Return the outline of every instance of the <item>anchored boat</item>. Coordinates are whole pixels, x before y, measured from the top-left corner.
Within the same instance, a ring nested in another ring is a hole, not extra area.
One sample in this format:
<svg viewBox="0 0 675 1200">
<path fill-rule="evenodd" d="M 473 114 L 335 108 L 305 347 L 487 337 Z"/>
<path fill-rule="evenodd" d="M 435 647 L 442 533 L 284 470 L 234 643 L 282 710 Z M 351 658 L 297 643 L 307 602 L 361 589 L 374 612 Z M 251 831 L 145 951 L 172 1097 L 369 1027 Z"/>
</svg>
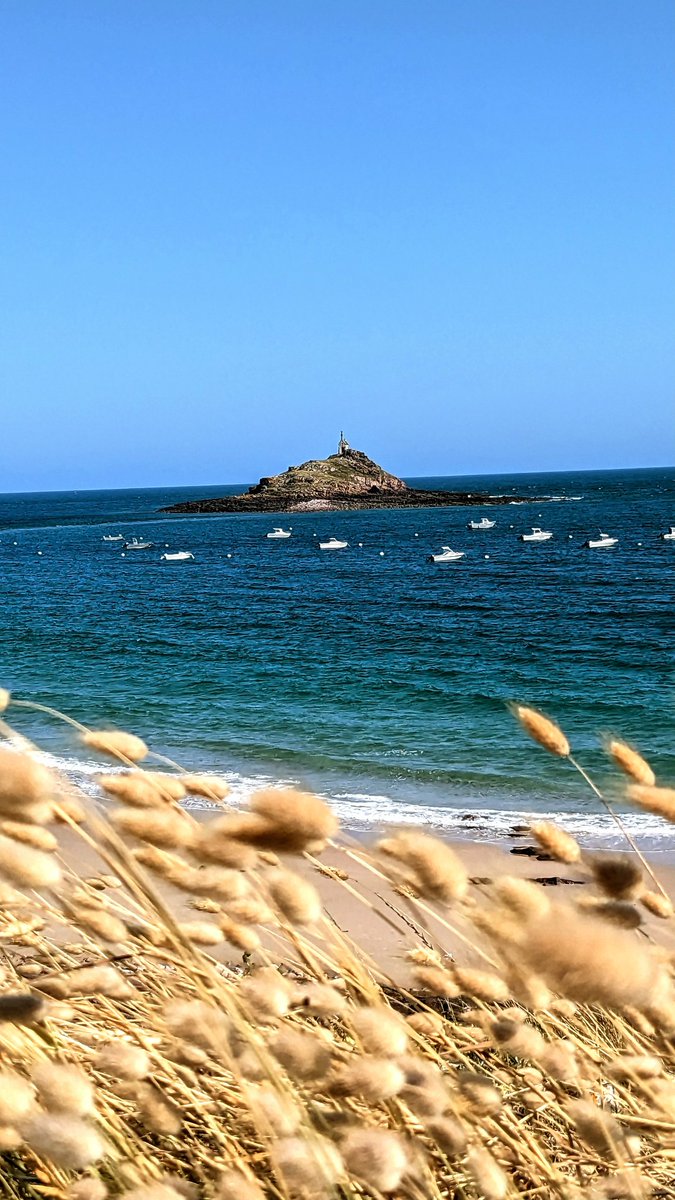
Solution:
<svg viewBox="0 0 675 1200">
<path fill-rule="evenodd" d="M 439 563 L 454 561 L 458 560 L 464 557 L 464 552 L 453 551 L 449 546 L 443 546 L 441 554 L 432 554 L 428 560 Z"/>
<path fill-rule="evenodd" d="M 523 542 L 542 542 L 551 539 L 553 535 L 551 531 L 545 531 L 537 527 L 532 527 L 530 534 L 521 534 L 519 540 Z"/>
<path fill-rule="evenodd" d="M 594 539 L 589 539 L 584 543 L 584 547 L 589 548 L 609 548 L 617 544 L 618 538 L 610 536 L 601 532 L 600 532 L 598 537 Z"/>
</svg>

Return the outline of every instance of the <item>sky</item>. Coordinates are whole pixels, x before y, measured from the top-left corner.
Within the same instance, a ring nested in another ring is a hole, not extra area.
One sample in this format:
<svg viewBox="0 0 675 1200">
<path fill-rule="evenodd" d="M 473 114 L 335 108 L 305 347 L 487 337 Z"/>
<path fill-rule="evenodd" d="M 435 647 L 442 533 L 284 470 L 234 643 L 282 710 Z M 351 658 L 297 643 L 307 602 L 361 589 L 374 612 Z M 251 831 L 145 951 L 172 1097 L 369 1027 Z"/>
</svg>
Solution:
<svg viewBox="0 0 675 1200">
<path fill-rule="evenodd" d="M 340 431 L 387 468 L 405 476 L 662 465 L 673 459 L 675 19 L 669 0 L 252 0 L 2 0 L 0 27 L 0 491 L 248 482 L 334 450 Z"/>
</svg>

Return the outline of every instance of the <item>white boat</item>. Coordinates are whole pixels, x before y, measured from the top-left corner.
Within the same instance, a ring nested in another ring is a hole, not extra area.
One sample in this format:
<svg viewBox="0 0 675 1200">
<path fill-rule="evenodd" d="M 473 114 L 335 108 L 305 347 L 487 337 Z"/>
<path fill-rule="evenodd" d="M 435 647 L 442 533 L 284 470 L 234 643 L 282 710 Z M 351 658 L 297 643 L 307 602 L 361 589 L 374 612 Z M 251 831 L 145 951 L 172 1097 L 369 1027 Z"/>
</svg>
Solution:
<svg viewBox="0 0 675 1200">
<path fill-rule="evenodd" d="M 551 539 L 553 535 L 551 531 L 545 531 L 538 527 L 532 527 L 531 533 L 525 534 L 521 534 L 519 538 L 522 542 L 542 542 Z"/>
<path fill-rule="evenodd" d="M 124 541 L 124 535 L 120 534 L 115 535 L 103 535 L 102 541 L 106 542 L 113 542 Z"/>
<path fill-rule="evenodd" d="M 662 540 L 675 540 L 675 526 L 671 525 L 668 532 L 660 534 Z"/>
<path fill-rule="evenodd" d="M 269 539 L 285 539 L 291 537 L 291 529 L 285 530 L 279 527 L 275 527 L 272 531 L 267 533 L 266 536 Z"/>
<path fill-rule="evenodd" d="M 454 561 L 458 560 L 464 557 L 464 552 L 453 551 L 449 546 L 442 546 L 442 552 L 439 554 L 432 554 L 429 560 L 438 563 Z"/>
<path fill-rule="evenodd" d="M 172 562 L 194 560 L 194 556 L 191 552 L 185 551 L 180 551 L 171 553 L 171 552 L 162 554 L 160 560 L 163 561 Z"/>
<path fill-rule="evenodd" d="M 496 522 L 494 520 L 490 520 L 486 517 L 482 517 L 480 521 L 470 521 L 468 524 L 468 528 L 474 530 L 487 530 L 493 528 Z"/>
<path fill-rule="evenodd" d="M 613 546 L 618 543 L 618 538 L 610 536 L 601 532 L 600 531 L 598 538 L 593 539 L 589 539 L 583 544 L 587 548 L 608 548 Z"/>
<path fill-rule="evenodd" d="M 135 537 L 123 545 L 124 550 L 141 550 L 153 547 L 153 543 L 146 541 L 142 541 Z"/>
<path fill-rule="evenodd" d="M 340 540 L 332 536 L 327 542 L 319 542 L 320 549 L 325 550 L 337 550 L 345 548 L 348 546 L 348 542 Z"/>
</svg>

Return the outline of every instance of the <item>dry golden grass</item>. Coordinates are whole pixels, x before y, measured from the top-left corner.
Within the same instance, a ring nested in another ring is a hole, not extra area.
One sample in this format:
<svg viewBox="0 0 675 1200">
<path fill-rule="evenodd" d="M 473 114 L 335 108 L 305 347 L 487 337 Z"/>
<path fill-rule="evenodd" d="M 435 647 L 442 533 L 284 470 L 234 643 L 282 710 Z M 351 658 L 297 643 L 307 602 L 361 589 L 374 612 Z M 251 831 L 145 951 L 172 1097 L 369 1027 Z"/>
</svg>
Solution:
<svg viewBox="0 0 675 1200">
<path fill-rule="evenodd" d="M 0 1152 L 3 1156 L 2 1195 L 17 1199 L 237 1200 L 406 1197 L 412 1200 L 548 1200 L 638 1200 L 675 1194 L 675 994 L 672 959 L 642 931 L 639 905 L 668 921 L 673 907 L 660 889 L 647 891 L 640 863 L 624 856 L 590 857 L 566 832 L 541 822 L 532 830 L 541 847 L 585 873 L 595 892 L 590 904 L 510 876 L 473 885 L 452 848 L 426 834 L 396 831 L 371 853 L 341 838 L 335 816 L 322 799 L 287 788 L 255 794 L 248 812 L 230 811 L 201 823 L 179 806 L 185 789 L 222 804 L 227 788 L 217 777 L 145 773 L 136 766 L 149 749 L 132 733 L 81 731 L 86 745 L 134 770 L 101 778 L 102 790 L 119 803 L 109 816 L 24 752 L 0 748 Z M 425 931 L 432 904 L 436 929 L 452 934 L 459 919 L 473 953 L 467 965 L 455 964 L 438 936 L 410 951 L 411 991 L 395 985 L 335 924 L 312 884 L 292 867 L 304 857 L 363 903 L 366 917 Z M 614 742 L 613 759 L 638 783 L 628 793 L 635 803 L 670 817 L 669 798 L 647 778 L 645 763 L 622 743 Z M 351 870 L 354 861 L 400 891 L 407 915 L 375 912 Z M 59 852 L 64 827 L 104 861 L 106 873 L 80 880 Z M 535 711 L 521 707 L 515 713 L 529 734 L 553 754 L 570 758 L 565 733 Z M 157 882 L 178 886 L 197 913 L 189 922 L 176 920 Z M 322 867 L 314 858 L 328 842 L 341 864 Z"/>
</svg>

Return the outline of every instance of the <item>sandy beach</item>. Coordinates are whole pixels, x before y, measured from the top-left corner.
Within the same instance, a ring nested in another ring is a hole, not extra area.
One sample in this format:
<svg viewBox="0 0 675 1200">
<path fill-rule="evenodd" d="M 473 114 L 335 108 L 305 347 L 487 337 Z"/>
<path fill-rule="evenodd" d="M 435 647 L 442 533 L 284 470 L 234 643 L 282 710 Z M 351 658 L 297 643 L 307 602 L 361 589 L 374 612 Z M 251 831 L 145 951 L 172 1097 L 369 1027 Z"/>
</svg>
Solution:
<svg viewBox="0 0 675 1200">
<path fill-rule="evenodd" d="M 429 904 L 423 913 L 411 898 L 400 893 L 373 865 L 368 842 L 351 839 L 329 848 L 313 861 L 302 856 L 285 857 L 284 864 L 313 882 L 320 894 L 326 916 L 344 935 L 358 944 L 360 953 L 380 978 L 406 986 L 411 982 L 405 952 L 421 945 L 433 946 L 459 963 L 484 964 L 483 948 L 476 940 L 476 930 L 460 916 L 449 918 Z M 524 854 L 522 849 L 535 846 L 531 838 L 525 837 L 501 843 L 449 841 L 471 878 L 469 897 L 478 905 L 485 901 L 487 885 L 499 876 L 508 875 L 543 883 L 563 901 L 600 895 L 585 864 L 592 856 L 573 866 L 547 860 L 541 852 Z M 62 828 L 58 834 L 64 862 L 84 880 L 110 873 L 110 868 L 72 829 Z M 150 882 L 179 921 L 193 920 L 198 916 L 185 893 L 148 872 Z M 671 922 L 663 921 L 644 911 L 642 924 L 635 936 L 650 938 L 675 953 L 675 932 Z M 656 855 L 649 865 L 666 893 L 675 901 L 675 866 L 666 855 Z M 263 935 L 263 947 L 273 960 L 289 963 L 289 945 L 268 932 Z M 242 955 L 226 945 L 207 949 L 217 960 L 241 965 Z M 194 809 L 191 814 L 202 823 L 214 814 Z M 69 937 L 69 929 L 54 930 L 60 939 Z M 109 901 L 116 902 L 123 892 L 108 892 Z"/>
</svg>

